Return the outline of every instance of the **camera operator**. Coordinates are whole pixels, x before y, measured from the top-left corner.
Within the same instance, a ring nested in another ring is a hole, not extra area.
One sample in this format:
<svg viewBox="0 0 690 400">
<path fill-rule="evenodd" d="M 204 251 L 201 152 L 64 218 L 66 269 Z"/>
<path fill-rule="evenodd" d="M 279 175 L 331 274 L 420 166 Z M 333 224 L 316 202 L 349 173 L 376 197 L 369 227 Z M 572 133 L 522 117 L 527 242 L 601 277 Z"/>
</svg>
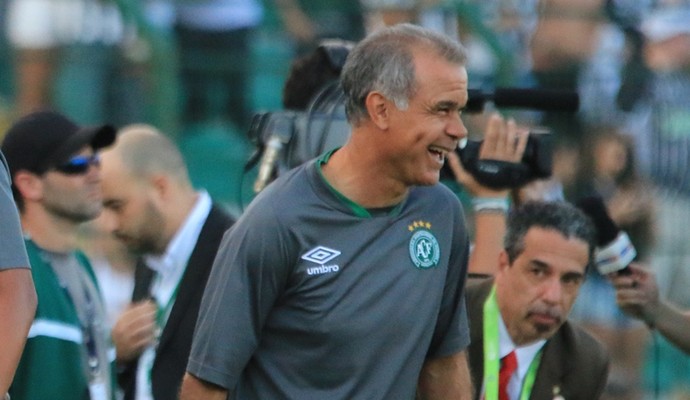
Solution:
<svg viewBox="0 0 690 400">
<path fill-rule="evenodd" d="M 293 62 L 283 89 L 282 102 L 285 110 L 255 114 L 248 136 L 257 146 L 258 150 L 246 165 L 250 169 L 261 156 L 257 178 L 254 184 L 254 190 L 257 194 L 278 175 L 344 143 L 350 135 L 350 127 L 345 116 L 344 105 L 344 96 L 339 83 L 340 74 L 348 54 L 354 43 L 337 39 L 328 39 L 320 42 L 319 46 L 310 53 L 296 58 Z"/>
<path fill-rule="evenodd" d="M 354 43 L 336 39 L 322 40 L 318 47 L 311 52 L 295 59 L 292 63 L 282 92 L 282 104 L 285 109 L 292 110 L 306 111 L 316 96 L 329 86 L 337 86 L 345 59 Z"/>
<path fill-rule="evenodd" d="M 482 183 L 464 168 L 460 159 L 456 153 L 450 153 L 447 157 L 447 164 L 457 181 L 472 197 L 472 213 L 474 217 L 474 244 L 469 258 L 468 273 L 475 275 L 493 275 L 496 270 L 496 265 L 495 261 L 503 248 L 502 240 L 506 230 L 506 215 L 509 208 L 511 187 L 495 188 Z M 486 160 L 496 160 L 519 163 L 523 156 L 529 135 L 528 130 L 519 127 L 514 120 L 510 119 L 506 122 L 500 114 L 494 113 L 488 120 L 483 142 L 479 152 L 479 159 Z"/>
</svg>

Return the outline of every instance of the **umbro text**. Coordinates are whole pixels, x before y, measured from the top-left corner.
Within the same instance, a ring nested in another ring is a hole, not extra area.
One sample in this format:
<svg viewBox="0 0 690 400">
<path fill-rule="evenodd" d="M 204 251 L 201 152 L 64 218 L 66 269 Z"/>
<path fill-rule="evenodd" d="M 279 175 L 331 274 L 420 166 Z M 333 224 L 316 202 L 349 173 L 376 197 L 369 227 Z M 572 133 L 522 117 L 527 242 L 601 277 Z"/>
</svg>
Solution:
<svg viewBox="0 0 690 400">
<path fill-rule="evenodd" d="M 340 271 L 339 270 L 339 266 L 337 265 L 322 265 L 315 267 L 311 267 L 307 269 L 307 274 L 310 275 L 317 275 L 331 273 Z"/>
</svg>

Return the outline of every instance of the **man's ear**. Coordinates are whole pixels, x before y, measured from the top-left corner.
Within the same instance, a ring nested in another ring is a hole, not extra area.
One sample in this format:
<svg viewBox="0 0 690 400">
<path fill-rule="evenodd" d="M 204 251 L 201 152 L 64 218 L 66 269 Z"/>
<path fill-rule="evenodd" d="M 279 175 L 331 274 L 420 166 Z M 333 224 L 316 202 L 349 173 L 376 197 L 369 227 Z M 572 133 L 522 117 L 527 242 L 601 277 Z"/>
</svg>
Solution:
<svg viewBox="0 0 690 400">
<path fill-rule="evenodd" d="M 170 183 L 167 177 L 161 174 L 153 174 L 148 178 L 150 187 L 155 193 L 157 199 L 167 200 L 170 195 Z"/>
<path fill-rule="evenodd" d="M 510 263 L 507 251 L 503 249 L 499 255 L 499 261 L 498 270 L 499 272 L 504 270 L 510 267 Z"/>
<path fill-rule="evenodd" d="M 13 176 L 13 183 L 23 198 L 29 201 L 37 201 L 42 198 L 43 188 L 43 184 L 40 176 L 25 170 L 20 170 Z"/>
<path fill-rule="evenodd" d="M 388 129 L 389 125 L 390 114 L 392 103 L 384 96 L 380 92 L 373 91 L 368 94 L 365 100 L 367 111 L 371 120 L 379 129 L 384 130 Z"/>
</svg>

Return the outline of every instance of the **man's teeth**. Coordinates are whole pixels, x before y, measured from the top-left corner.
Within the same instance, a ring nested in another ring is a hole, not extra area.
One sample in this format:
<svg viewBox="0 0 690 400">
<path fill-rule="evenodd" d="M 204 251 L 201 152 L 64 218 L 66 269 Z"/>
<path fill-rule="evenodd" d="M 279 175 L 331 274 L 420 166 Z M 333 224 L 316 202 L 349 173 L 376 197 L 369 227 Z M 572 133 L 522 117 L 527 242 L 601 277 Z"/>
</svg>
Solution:
<svg viewBox="0 0 690 400">
<path fill-rule="evenodd" d="M 446 152 L 445 150 L 436 148 L 430 148 L 429 151 L 434 154 L 438 157 L 438 159 L 442 161 L 444 159 Z"/>
</svg>

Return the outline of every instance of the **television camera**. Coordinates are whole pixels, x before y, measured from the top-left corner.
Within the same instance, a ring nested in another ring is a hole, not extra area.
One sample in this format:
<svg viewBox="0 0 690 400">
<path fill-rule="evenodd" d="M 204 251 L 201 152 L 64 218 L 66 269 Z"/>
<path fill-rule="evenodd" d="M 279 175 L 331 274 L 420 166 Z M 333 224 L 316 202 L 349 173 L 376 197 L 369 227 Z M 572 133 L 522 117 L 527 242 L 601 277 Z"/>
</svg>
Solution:
<svg viewBox="0 0 690 400">
<path fill-rule="evenodd" d="M 342 91 L 336 82 L 325 87 L 311 102 L 306 111 L 283 111 L 258 113 L 254 116 L 248 135 L 258 150 L 248 163 L 246 169 L 250 169 L 260 160 L 258 175 L 253 189 L 257 194 L 275 177 L 329 150 L 343 145 L 350 136 L 350 128 L 345 114 Z M 553 135 L 545 130 L 531 131 L 521 163 L 482 159 L 478 157 L 481 141 L 468 140 L 456 150 L 465 168 L 482 184 L 496 188 L 517 188 L 534 179 L 548 178 L 551 174 Z M 546 111 L 575 112 L 579 106 L 578 93 L 540 89 L 497 88 L 493 93 L 486 93 L 476 90 L 468 90 L 468 102 L 464 112 L 475 113 L 483 111 L 485 102 L 493 102 L 496 107 L 509 108 L 522 108 Z M 441 177 L 450 178 L 453 174 L 444 166 Z"/>
</svg>

